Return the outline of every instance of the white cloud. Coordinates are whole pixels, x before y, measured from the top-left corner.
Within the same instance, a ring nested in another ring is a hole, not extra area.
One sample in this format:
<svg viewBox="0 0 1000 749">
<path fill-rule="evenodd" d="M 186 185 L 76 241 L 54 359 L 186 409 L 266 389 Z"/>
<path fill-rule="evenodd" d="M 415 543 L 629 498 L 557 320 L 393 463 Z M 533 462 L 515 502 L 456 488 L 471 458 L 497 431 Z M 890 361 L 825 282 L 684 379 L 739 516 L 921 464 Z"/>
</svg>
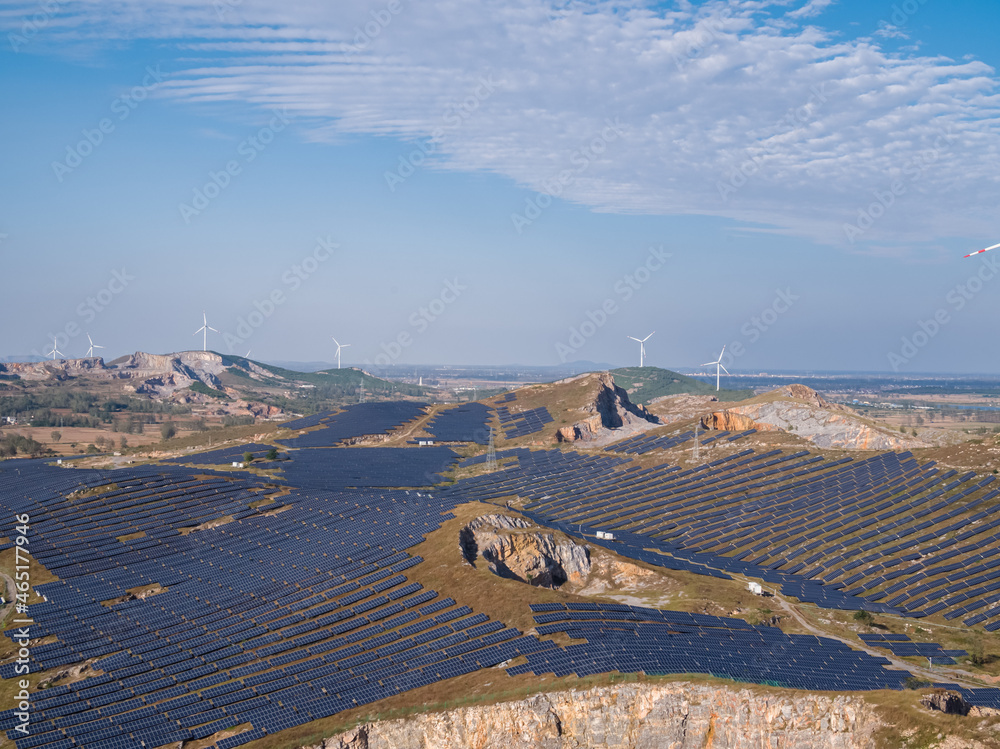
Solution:
<svg viewBox="0 0 1000 749">
<path fill-rule="evenodd" d="M 310 138 L 336 140 L 345 133 L 375 133 L 418 141 L 439 130 L 436 168 L 495 172 L 533 191 L 567 168 L 612 118 L 620 121 L 625 134 L 592 158 L 561 196 L 601 212 L 717 215 L 837 244 L 849 244 L 845 224 L 857 227 L 856 242 L 905 243 L 947 236 L 984 236 L 993 230 L 1000 167 L 995 71 L 982 63 L 884 52 L 873 39 L 847 40 L 800 21 L 820 13 L 829 1 L 683 3 L 668 12 L 636 3 L 448 0 L 428 4 L 405 0 L 329 4 L 318 0 L 189 2 L 185 0 L 91 0 L 67 4 L 46 32 L 64 42 L 153 38 L 175 43 L 179 71 L 162 90 L 179 100 L 233 102 L 258 108 L 288 107 Z M 455 114 L 487 77 L 496 89 L 455 125 Z"/>
</svg>

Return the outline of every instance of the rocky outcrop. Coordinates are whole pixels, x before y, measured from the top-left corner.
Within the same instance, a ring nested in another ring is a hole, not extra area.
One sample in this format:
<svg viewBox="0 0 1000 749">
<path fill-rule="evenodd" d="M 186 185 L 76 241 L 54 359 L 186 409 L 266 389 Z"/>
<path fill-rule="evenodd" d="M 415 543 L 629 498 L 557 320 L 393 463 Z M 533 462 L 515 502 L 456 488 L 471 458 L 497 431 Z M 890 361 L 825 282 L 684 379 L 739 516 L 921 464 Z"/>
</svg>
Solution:
<svg viewBox="0 0 1000 749">
<path fill-rule="evenodd" d="M 167 394 L 199 382 L 214 389 L 221 389 L 222 385 L 219 376 L 226 368 L 220 355 L 211 352 L 190 351 L 167 355 L 157 355 L 139 352 L 115 361 L 117 377 L 121 379 L 142 380 L 141 384 L 136 386 L 136 392 L 158 394 Z"/>
<path fill-rule="evenodd" d="M 48 360 L 41 362 L 19 363 L 8 363 L 4 366 L 7 374 L 16 375 L 25 380 L 36 380 L 59 379 L 104 371 L 108 368 L 101 357 L 87 357 L 89 358 Z"/>
<path fill-rule="evenodd" d="M 636 684 L 537 695 L 521 701 L 462 709 L 364 725 L 327 739 L 308 749 L 409 749 L 413 747 L 432 747 L 436 749 L 566 749 L 582 747 L 597 749 L 757 749 L 776 746 L 785 749 L 875 749 L 874 733 L 882 724 L 875 710 L 858 697 L 802 694 L 776 696 L 729 688 L 678 683 L 663 685 Z"/>
<path fill-rule="evenodd" d="M 658 418 L 641 405 L 633 404 L 629 399 L 627 391 L 617 385 L 610 372 L 603 372 L 598 379 L 598 389 L 593 402 L 587 405 L 583 410 L 593 415 L 571 426 L 561 428 L 557 432 L 557 442 L 590 442 L 597 439 L 608 430 L 640 426 L 659 423 Z"/>
<path fill-rule="evenodd" d="M 553 534 L 544 532 L 524 519 L 502 515 L 486 515 L 475 519 L 460 531 L 459 540 L 464 560 L 474 566 L 480 558 L 485 561 L 490 571 L 499 576 L 543 587 L 558 587 L 566 582 L 583 583 L 590 571 L 590 556 L 587 548 L 574 543 L 568 539 L 558 541 Z"/>
<path fill-rule="evenodd" d="M 734 432 L 740 432 L 755 429 L 759 431 L 779 431 L 778 427 L 772 424 L 758 422 L 746 414 L 731 410 L 712 413 L 701 420 L 702 427 L 706 429 Z"/>
<path fill-rule="evenodd" d="M 921 705 L 931 710 L 938 711 L 948 714 L 965 715 L 969 712 L 969 707 L 965 702 L 961 694 L 954 692 L 944 690 L 940 690 L 923 696 L 920 701 Z"/>
<path fill-rule="evenodd" d="M 704 428 L 731 431 L 754 429 L 761 431 L 787 431 L 812 442 L 820 447 L 871 450 L 907 449 L 926 446 L 922 441 L 865 423 L 847 407 L 829 403 L 813 390 L 801 385 L 791 385 L 773 392 L 790 400 L 777 399 L 737 406 L 709 414 L 701 420 Z"/>
</svg>

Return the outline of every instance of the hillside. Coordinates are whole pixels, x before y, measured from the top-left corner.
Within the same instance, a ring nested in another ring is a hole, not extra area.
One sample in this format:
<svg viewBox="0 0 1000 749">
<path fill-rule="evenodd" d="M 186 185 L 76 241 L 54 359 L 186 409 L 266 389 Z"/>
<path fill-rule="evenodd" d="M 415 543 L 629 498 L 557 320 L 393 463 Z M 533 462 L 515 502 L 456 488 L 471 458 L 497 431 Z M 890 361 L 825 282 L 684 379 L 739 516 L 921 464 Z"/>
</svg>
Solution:
<svg viewBox="0 0 1000 749">
<path fill-rule="evenodd" d="M 655 367 L 626 367 L 611 371 L 617 383 L 627 390 L 632 401 L 642 405 L 648 405 L 653 399 L 664 396 L 684 394 L 717 396 L 720 401 L 738 401 L 752 397 L 754 392 L 746 390 L 721 390 L 717 392 L 713 386 L 700 380 L 680 374 L 676 372 Z"/>
</svg>

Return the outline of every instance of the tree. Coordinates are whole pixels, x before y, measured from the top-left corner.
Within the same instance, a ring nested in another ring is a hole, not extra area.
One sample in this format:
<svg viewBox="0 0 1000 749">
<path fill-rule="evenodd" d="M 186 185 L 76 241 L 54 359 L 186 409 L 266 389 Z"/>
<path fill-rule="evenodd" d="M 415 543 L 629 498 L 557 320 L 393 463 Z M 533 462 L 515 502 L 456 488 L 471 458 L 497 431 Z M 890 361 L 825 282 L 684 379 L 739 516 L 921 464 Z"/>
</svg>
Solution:
<svg viewBox="0 0 1000 749">
<path fill-rule="evenodd" d="M 160 431 L 162 440 L 168 440 L 176 435 L 176 430 L 175 425 L 171 422 L 164 422 L 161 426 Z"/>
<path fill-rule="evenodd" d="M 858 611 L 853 614 L 853 619 L 867 626 L 872 626 L 875 620 L 873 615 L 867 611 Z"/>
<path fill-rule="evenodd" d="M 243 462 L 249 465 L 253 461 L 254 457 L 251 452 L 248 451 L 243 454 Z"/>
<path fill-rule="evenodd" d="M 122 436 L 120 439 L 120 448 L 125 450 L 128 446 L 128 442 L 126 437 Z"/>
<path fill-rule="evenodd" d="M 57 443 L 61 440 L 62 436 L 61 432 L 57 430 L 53 430 L 50 435 L 53 441 L 53 442 Z"/>
<path fill-rule="evenodd" d="M 276 448 L 271 448 L 266 455 L 266 460 L 277 460 L 278 456 L 278 452 Z"/>
<path fill-rule="evenodd" d="M 988 663 L 989 659 L 985 651 L 985 646 L 982 637 L 977 635 L 967 647 L 968 656 L 971 663 L 978 666 L 982 666 Z"/>
</svg>

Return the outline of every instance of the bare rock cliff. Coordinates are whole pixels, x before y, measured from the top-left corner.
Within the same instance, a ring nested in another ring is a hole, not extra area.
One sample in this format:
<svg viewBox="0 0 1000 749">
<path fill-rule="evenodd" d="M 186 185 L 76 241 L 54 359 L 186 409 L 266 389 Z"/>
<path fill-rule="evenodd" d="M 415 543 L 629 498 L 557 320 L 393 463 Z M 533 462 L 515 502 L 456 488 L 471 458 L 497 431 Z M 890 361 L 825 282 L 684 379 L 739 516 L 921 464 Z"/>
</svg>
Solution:
<svg viewBox="0 0 1000 749">
<path fill-rule="evenodd" d="M 882 724 L 873 708 L 857 697 L 812 695 L 770 696 L 743 690 L 687 684 L 649 685 L 636 684 L 538 695 L 516 702 L 468 708 L 404 719 L 365 724 L 308 749 L 408 749 L 421 746 L 437 749 L 566 749 L 584 747 L 598 749 L 757 749 L 776 746 L 785 749 L 874 749 L 873 733 Z"/>
<path fill-rule="evenodd" d="M 561 428 L 557 433 L 557 440 L 561 442 L 592 442 L 610 430 L 625 427 L 638 427 L 659 423 L 659 419 L 643 406 L 631 403 L 626 390 L 617 385 L 610 372 L 604 372 L 599 376 L 596 397 L 584 410 L 593 415 L 571 426 Z"/>
<path fill-rule="evenodd" d="M 490 571 L 499 576 L 545 587 L 557 587 L 566 582 L 581 583 L 585 581 L 590 571 L 591 564 L 588 549 L 567 539 L 561 542 L 554 536 L 520 518 L 501 515 L 485 515 L 474 520 L 460 531 L 460 545 L 465 560 L 474 566 L 480 557 L 486 562 Z"/>
<path fill-rule="evenodd" d="M 800 385 L 791 385 L 774 392 L 795 400 L 777 400 L 737 406 L 709 414 L 701 420 L 704 428 L 731 431 L 742 431 L 753 429 L 760 431 L 787 431 L 812 442 L 820 447 L 871 450 L 905 449 L 926 446 L 922 441 L 866 423 L 847 407 L 839 404 L 831 404 L 810 388 Z"/>
</svg>

